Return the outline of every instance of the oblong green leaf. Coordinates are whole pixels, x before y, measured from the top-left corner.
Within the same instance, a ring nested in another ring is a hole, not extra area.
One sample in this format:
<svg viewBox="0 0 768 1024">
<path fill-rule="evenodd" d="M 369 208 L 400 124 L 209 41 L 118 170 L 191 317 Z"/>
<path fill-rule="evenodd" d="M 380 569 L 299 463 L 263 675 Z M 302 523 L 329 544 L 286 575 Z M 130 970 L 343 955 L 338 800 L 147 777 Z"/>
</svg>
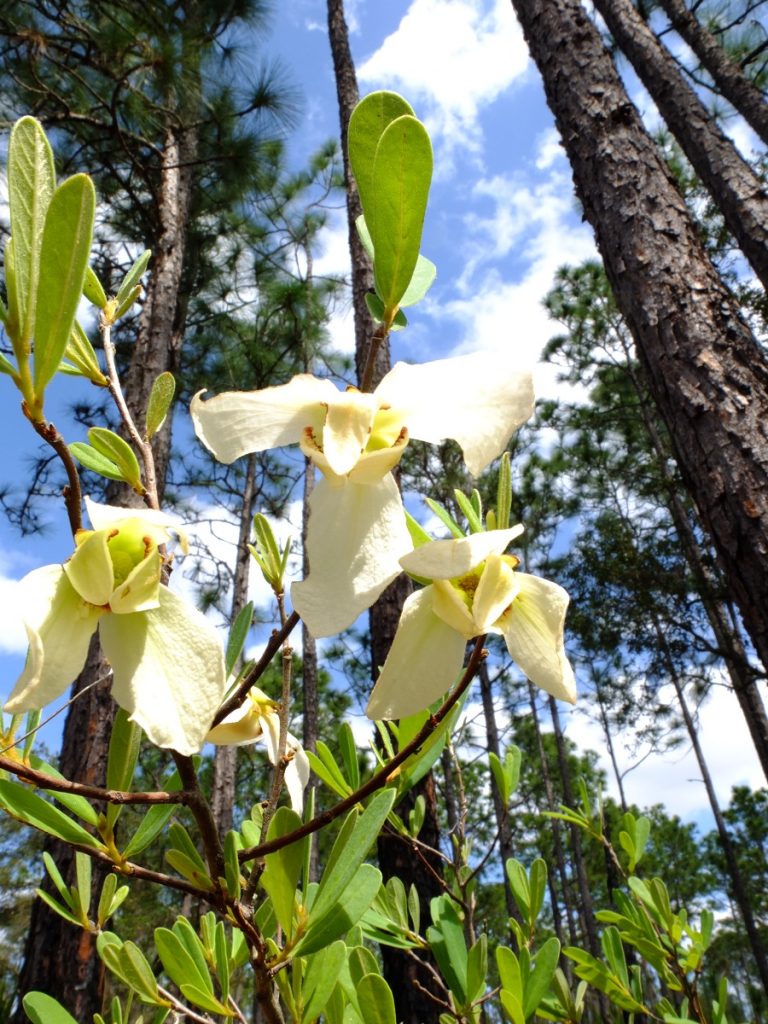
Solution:
<svg viewBox="0 0 768 1024">
<path fill-rule="evenodd" d="M 374 271 L 376 290 L 387 310 L 394 314 L 412 279 L 418 258 L 422 232 L 432 174 L 433 158 L 429 136 L 423 124 L 413 116 L 405 115 L 390 123 L 381 136 L 375 154 L 370 205 L 365 214 L 375 252 Z"/>
<path fill-rule="evenodd" d="M 123 475 L 117 466 L 110 460 L 106 458 L 89 445 L 82 442 L 74 442 L 69 445 L 70 453 L 83 467 L 110 479 L 123 481 Z"/>
<path fill-rule="evenodd" d="M 25 1012 L 32 1024 L 77 1024 L 76 1020 L 52 997 L 42 992 L 29 992 L 24 996 L 22 1001 Z"/>
<path fill-rule="evenodd" d="M 140 726 L 130 720 L 127 712 L 123 708 L 118 708 L 113 724 L 108 753 L 107 772 L 107 788 L 116 791 L 126 791 L 130 790 L 136 767 L 141 743 L 142 731 Z M 120 814 L 122 805 L 109 803 L 106 814 L 108 824 L 112 826 Z"/>
<path fill-rule="evenodd" d="M 357 996 L 361 1015 L 366 1024 L 397 1024 L 394 999 L 390 986 L 380 974 L 368 974 L 363 977 L 357 987 Z"/>
<path fill-rule="evenodd" d="M 97 452 L 116 465 L 124 480 L 135 488 L 141 488 L 141 474 L 137 457 L 128 443 L 116 433 L 106 428 L 94 427 L 88 430 L 88 438 L 91 445 Z"/>
<path fill-rule="evenodd" d="M 351 115 L 348 128 L 348 155 L 357 186 L 364 213 L 368 211 L 371 200 L 371 193 L 373 186 L 373 170 L 377 146 L 380 138 L 384 131 L 391 122 L 402 115 L 413 115 L 414 111 L 408 102 L 400 95 L 391 91 L 381 90 L 370 94 L 362 99 L 356 106 Z"/>
<path fill-rule="evenodd" d="M 26 342 L 32 339 L 35 322 L 35 306 L 40 266 L 40 255 L 46 216 L 55 190 L 55 174 L 53 153 L 41 124 L 34 117 L 24 117 L 15 124 L 11 132 L 8 154 L 8 192 L 13 250 L 16 309 L 9 309 L 13 320 L 17 318 L 17 333 L 20 340 Z"/>
<path fill-rule="evenodd" d="M 213 983 L 204 960 L 192 956 L 177 934 L 169 928 L 156 928 L 154 932 L 155 945 L 164 969 L 171 981 L 181 989 L 182 985 L 189 984 L 200 990 L 213 994 Z"/>
<path fill-rule="evenodd" d="M 250 601 L 242 608 L 231 627 L 228 639 L 225 660 L 225 667 L 226 675 L 229 676 L 242 652 L 253 620 L 254 603 Z"/>
<path fill-rule="evenodd" d="M 108 380 L 101 370 L 96 352 L 81 325 L 76 319 L 73 324 L 72 331 L 63 357 L 70 361 L 82 375 L 101 386 L 108 386 Z M 66 372 L 66 367 L 62 365 L 61 369 Z"/>
<path fill-rule="evenodd" d="M 148 402 L 145 423 L 145 431 L 147 439 L 151 438 L 161 427 L 166 417 L 175 393 L 176 383 L 172 373 L 165 371 L 157 376 L 153 383 Z"/>
<path fill-rule="evenodd" d="M 46 215 L 41 247 L 39 273 L 36 296 L 34 368 L 34 386 L 38 399 L 56 372 L 67 345 L 81 295 L 91 247 L 95 206 L 95 189 L 88 175 L 78 174 L 68 179 L 57 188 L 52 198 Z"/>
<path fill-rule="evenodd" d="M 305 847 L 309 840 L 305 839 L 265 855 L 265 867 L 261 877 L 261 883 L 271 900 L 277 919 L 286 935 L 290 938 L 293 934 L 293 917 L 296 887 L 302 869 Z M 288 807 L 278 807 L 270 823 L 267 837 L 268 841 L 286 835 L 301 825 L 301 818 Z"/>
<path fill-rule="evenodd" d="M 108 300 L 100 281 L 90 265 L 86 268 L 83 290 L 83 295 L 94 305 L 101 309 L 105 307 Z"/>
<path fill-rule="evenodd" d="M 151 256 L 151 250 L 144 250 L 134 262 L 122 282 L 116 296 L 116 303 L 119 310 L 136 290 L 140 280 L 146 270 Z"/>
<path fill-rule="evenodd" d="M 0 805 L 13 816 L 40 830 L 69 842 L 96 849 L 102 849 L 104 845 L 71 818 L 36 794 L 17 783 L 6 780 L 0 780 Z"/>
<path fill-rule="evenodd" d="M 301 955 L 308 955 L 324 948 L 346 933 L 358 923 L 375 898 L 380 888 L 382 878 L 381 871 L 369 864 L 361 864 L 332 905 L 319 914 L 315 910 L 318 901 L 313 905 L 306 933 L 295 947 L 295 951 Z"/>
<path fill-rule="evenodd" d="M 437 268 L 432 261 L 419 254 L 412 276 L 405 293 L 401 298 L 399 304 L 403 307 L 414 305 L 424 297 L 431 287 L 437 277 Z"/>
</svg>

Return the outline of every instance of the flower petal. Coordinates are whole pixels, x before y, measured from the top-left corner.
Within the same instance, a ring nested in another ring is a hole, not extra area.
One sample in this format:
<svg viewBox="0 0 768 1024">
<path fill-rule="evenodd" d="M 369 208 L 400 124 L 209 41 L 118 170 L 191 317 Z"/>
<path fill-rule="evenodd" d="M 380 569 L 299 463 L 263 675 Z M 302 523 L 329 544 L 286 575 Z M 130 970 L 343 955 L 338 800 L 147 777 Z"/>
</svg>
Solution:
<svg viewBox="0 0 768 1024">
<path fill-rule="evenodd" d="M 156 548 L 148 554 L 131 572 L 121 585 L 117 586 L 109 601 L 112 613 L 123 614 L 145 611 L 158 607 L 160 599 L 160 588 L 161 560 Z"/>
<path fill-rule="evenodd" d="M 478 566 L 493 554 L 502 554 L 511 542 L 523 533 L 524 527 L 520 524 L 508 529 L 476 533 L 460 539 L 440 540 L 425 544 L 404 556 L 400 563 L 406 571 L 420 577 L 430 579 L 449 579 L 461 576 Z"/>
<path fill-rule="evenodd" d="M 569 598 L 565 590 L 557 584 L 523 573 L 516 573 L 520 587 L 518 594 L 508 611 L 496 624 L 503 632 L 509 653 L 530 681 L 556 698 L 572 703 L 576 700 L 575 678 L 564 649 L 564 624 Z"/>
<path fill-rule="evenodd" d="M 520 588 L 519 576 L 499 554 L 492 554 L 487 559 L 476 590 L 473 602 L 473 615 L 478 635 L 487 632 L 514 600 Z"/>
<path fill-rule="evenodd" d="M 284 779 L 293 811 L 301 815 L 303 810 L 304 791 L 309 781 L 310 771 L 310 765 L 309 760 L 299 741 L 289 732 L 286 755 L 289 759 L 284 775 Z"/>
<path fill-rule="evenodd" d="M 534 404 L 532 376 L 503 361 L 499 356 L 488 353 L 473 354 L 414 365 L 399 363 L 385 376 L 374 395 L 383 403 L 403 411 L 403 421 L 412 437 L 434 443 L 450 438 L 461 445 L 469 471 L 476 476 L 505 449 L 513 432 L 532 415 Z"/>
<path fill-rule="evenodd" d="M 114 574 L 113 565 L 108 546 L 108 531 L 100 530 L 95 532 L 82 531 L 87 534 L 63 568 L 68 580 L 83 600 L 95 606 L 107 605 L 114 589 Z M 77 536 L 82 537 L 83 532 Z"/>
<path fill-rule="evenodd" d="M 223 653 L 217 632 L 202 613 L 165 588 L 160 587 L 160 607 L 147 612 L 104 616 L 100 631 L 103 648 L 113 668 L 114 677 L 112 691 L 115 699 L 144 730 L 151 741 L 161 747 L 169 747 L 187 755 L 197 752 L 203 744 L 226 687 Z"/>
<path fill-rule="evenodd" d="M 331 381 L 304 374 L 296 376 L 286 384 L 253 392 L 226 392 L 207 401 L 201 399 L 202 391 L 193 398 L 190 409 L 196 434 L 219 462 L 230 463 L 242 455 L 298 442 L 304 430 L 308 427 L 319 433 L 325 420 L 326 406 L 339 398 L 339 391 Z"/>
<path fill-rule="evenodd" d="M 208 732 L 205 741 L 219 745 L 228 745 L 237 746 L 250 744 L 259 740 L 262 736 L 262 718 L 250 700 L 246 700 L 243 704 Z"/>
<path fill-rule="evenodd" d="M 433 610 L 435 614 L 460 634 L 467 642 L 484 631 L 478 630 L 473 616 L 467 603 L 459 589 L 451 582 L 437 579 L 432 586 L 433 592 Z"/>
<path fill-rule="evenodd" d="M 368 442 L 377 405 L 376 399 L 371 395 L 351 390 L 338 396 L 328 407 L 322 435 L 322 449 L 332 471 L 339 476 L 345 476 L 354 468 L 361 456 Z"/>
<path fill-rule="evenodd" d="M 87 654 L 90 640 L 103 612 L 84 602 L 71 585 L 60 565 L 50 565 L 35 570 L 19 581 L 17 598 L 29 639 L 29 649 L 25 666 L 5 706 L 9 712 L 16 713 L 44 707 L 66 690 L 82 670 Z"/>
<path fill-rule="evenodd" d="M 435 615 L 432 608 L 433 588 L 427 587 L 408 597 L 404 605 L 397 631 L 390 651 L 372 692 L 366 711 L 368 718 L 388 720 L 407 717 L 426 708 L 448 691 L 461 670 L 466 644 L 461 635 Z"/>
<path fill-rule="evenodd" d="M 307 540 L 310 574 L 304 581 L 293 584 L 291 591 L 292 602 L 313 636 L 322 637 L 337 633 L 351 625 L 361 613 L 371 606 L 390 582 L 400 573 L 399 559 L 412 546 L 397 485 L 390 474 L 374 485 L 361 485 L 350 482 L 341 487 L 333 487 L 324 479 L 319 481 L 310 498 L 310 516 Z"/>
<path fill-rule="evenodd" d="M 175 519 L 162 511 L 143 508 L 123 508 L 95 502 L 85 496 L 86 512 L 95 531 L 117 529 L 127 520 L 140 520 L 142 524 L 142 533 L 147 536 L 156 544 L 162 544 L 171 539 L 172 532 L 179 537 L 182 549 L 186 554 L 187 548 L 186 532 Z"/>
</svg>

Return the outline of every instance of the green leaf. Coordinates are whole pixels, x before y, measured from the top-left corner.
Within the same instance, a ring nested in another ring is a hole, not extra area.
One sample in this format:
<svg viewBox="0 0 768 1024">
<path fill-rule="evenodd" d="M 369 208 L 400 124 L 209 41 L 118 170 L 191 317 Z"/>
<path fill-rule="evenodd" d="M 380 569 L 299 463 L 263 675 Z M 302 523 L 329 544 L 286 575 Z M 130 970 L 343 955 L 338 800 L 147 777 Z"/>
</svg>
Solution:
<svg viewBox="0 0 768 1024">
<path fill-rule="evenodd" d="M 343 722 L 339 732 L 339 746 L 347 777 L 353 789 L 357 789 L 360 784 L 360 777 L 358 755 L 353 732 L 348 722 Z"/>
<path fill-rule="evenodd" d="M 76 1020 L 52 997 L 42 992 L 29 992 L 23 998 L 22 1003 L 28 1018 L 34 1024 L 77 1024 Z"/>
<path fill-rule="evenodd" d="M 228 894 L 234 899 L 239 899 L 241 894 L 241 877 L 238 856 L 238 852 L 241 847 L 238 833 L 230 829 L 225 838 L 224 849 L 225 880 Z"/>
<path fill-rule="evenodd" d="M 55 189 L 55 174 L 53 153 L 42 126 L 33 117 L 24 117 L 15 124 L 11 132 L 8 154 L 8 193 L 11 222 L 14 288 L 9 290 L 9 313 L 12 331 L 24 345 L 31 340 L 35 329 L 35 303 L 40 270 L 40 256 L 46 217 Z"/>
<path fill-rule="evenodd" d="M 58 187 L 53 196 L 46 217 L 40 254 L 40 265 L 36 304 L 34 366 L 34 388 L 39 399 L 56 372 L 67 345 L 82 292 L 91 246 L 95 205 L 95 191 L 91 178 L 80 173 L 68 179 Z"/>
<path fill-rule="evenodd" d="M 0 372 L 5 373 L 14 378 L 17 378 L 17 370 L 7 357 L 0 353 Z"/>
<path fill-rule="evenodd" d="M 320 916 L 333 906 L 339 898 L 369 851 L 394 803 L 395 793 L 392 789 L 385 789 L 374 797 L 355 823 L 348 839 L 342 830 L 334 845 L 328 867 L 323 875 L 312 911 L 312 916 Z"/>
<path fill-rule="evenodd" d="M 271 898 L 276 917 L 286 935 L 290 938 L 294 932 L 293 917 L 296 888 L 303 864 L 305 847 L 308 840 L 304 839 L 265 855 L 265 867 L 261 877 L 261 884 Z M 292 809 L 283 806 L 278 808 L 270 822 L 267 837 L 268 841 L 285 835 L 301 826 L 301 819 Z"/>
<path fill-rule="evenodd" d="M 226 676 L 230 675 L 243 650 L 253 619 L 254 602 L 248 602 L 238 614 L 230 630 L 227 644 L 225 664 Z"/>
<path fill-rule="evenodd" d="M 357 996 L 361 1015 L 366 1024 L 397 1024 L 394 999 L 389 984 L 378 974 L 368 974 L 361 979 L 357 987 Z"/>
<path fill-rule="evenodd" d="M 154 380 L 148 402 L 145 424 L 146 436 L 148 440 L 161 428 L 173 400 L 176 386 L 174 376 L 166 370 Z"/>
<path fill-rule="evenodd" d="M 142 290 L 141 285 L 136 285 L 128 294 L 123 302 L 117 306 L 116 310 L 112 318 L 112 322 L 119 320 L 134 304 L 140 297 Z"/>
<path fill-rule="evenodd" d="M 430 498 L 426 498 L 425 502 L 430 509 L 452 533 L 454 537 L 463 539 L 466 535 L 461 529 L 445 508 L 437 502 Z"/>
<path fill-rule="evenodd" d="M 557 938 L 551 936 L 534 955 L 533 968 L 526 981 L 523 1008 L 526 1019 L 532 1016 L 549 990 L 556 970 L 560 953 L 560 944 Z"/>
<path fill-rule="evenodd" d="M 424 297 L 431 287 L 437 277 L 437 268 L 432 261 L 419 253 L 411 279 L 406 290 L 399 303 L 402 308 L 414 305 Z"/>
<path fill-rule="evenodd" d="M 125 885 L 119 887 L 116 874 L 110 873 L 106 878 L 100 895 L 97 912 L 97 923 L 99 928 L 103 928 L 105 924 L 122 904 L 129 894 L 129 887 Z"/>
<path fill-rule="evenodd" d="M 318 1019 L 329 1001 L 347 958 L 347 947 L 343 941 L 338 940 L 309 958 L 307 969 L 303 979 L 302 990 L 304 1001 L 302 1020 L 313 1021 Z"/>
<path fill-rule="evenodd" d="M 77 794 L 57 792 L 52 790 L 45 790 L 59 803 L 91 826 L 98 827 L 100 819 L 99 814 L 87 799 Z M 64 781 L 64 776 L 53 766 L 43 760 L 33 753 L 28 753 L 28 757 L 32 767 L 49 775 L 56 779 Z"/>
<path fill-rule="evenodd" d="M 118 707 L 113 724 L 108 753 L 107 774 L 107 788 L 116 791 L 130 791 L 138 759 L 142 733 L 141 727 L 130 720 L 127 711 Z M 107 821 L 111 828 L 121 812 L 121 805 L 109 804 L 106 813 Z"/>
<path fill-rule="evenodd" d="M 93 836 L 68 816 L 39 796 L 17 783 L 6 780 L 0 780 L 0 805 L 13 816 L 42 831 L 68 842 L 99 850 L 103 849 L 103 845 Z"/>
<path fill-rule="evenodd" d="M 60 904 L 54 899 L 45 890 L 37 889 L 35 894 L 56 914 L 79 928 L 82 927 L 82 921 L 78 915 L 68 910 L 64 905 Z"/>
<path fill-rule="evenodd" d="M 311 910 L 307 931 L 295 948 L 295 952 L 301 955 L 308 955 L 329 945 L 335 940 L 346 933 L 358 923 L 375 898 L 381 885 L 382 878 L 381 871 L 369 864 L 361 864 L 332 905 L 327 907 L 323 904 L 323 913 L 316 912 L 317 899 Z"/>
<path fill-rule="evenodd" d="M 140 280 L 147 268 L 151 255 L 151 250 L 145 250 L 135 261 L 127 273 L 120 287 L 116 296 L 116 304 L 119 310 L 132 295 L 139 284 Z"/>
<path fill-rule="evenodd" d="M 348 128 L 348 153 L 351 166 L 357 185 L 363 210 L 366 215 L 371 205 L 371 194 L 373 187 L 373 173 L 376 151 L 381 136 L 389 124 L 400 116 L 414 113 L 413 109 L 405 99 L 396 93 L 382 90 L 370 94 L 362 99 L 356 106 L 351 115 Z"/>
<path fill-rule="evenodd" d="M 123 480 L 136 490 L 142 490 L 141 474 L 137 458 L 133 450 L 124 439 L 114 432 L 106 428 L 94 427 L 88 430 L 88 439 L 93 449 L 116 466 Z"/>
<path fill-rule="evenodd" d="M 182 995 L 190 1002 L 211 1013 L 217 1013 L 224 1016 L 231 1017 L 237 1016 L 235 1011 L 225 1005 L 212 995 L 193 986 L 194 985 L 185 984 L 180 987 Z"/>
<path fill-rule="evenodd" d="M 205 949 L 199 937 L 187 919 L 179 916 L 173 926 L 173 932 L 178 938 L 189 955 L 195 962 L 197 966 L 197 973 L 203 980 L 202 987 L 213 991 L 213 985 L 209 975 Z M 199 980 L 195 980 L 193 984 L 199 984 Z"/>
<path fill-rule="evenodd" d="M 224 925 L 222 921 L 218 921 L 216 925 L 214 944 L 214 957 L 217 977 L 218 977 L 221 994 L 224 1000 L 228 999 L 230 988 L 230 970 L 226 936 Z"/>
<path fill-rule="evenodd" d="M 204 957 L 194 957 L 176 933 L 168 928 L 156 928 L 154 932 L 155 945 L 165 972 L 174 984 L 181 989 L 182 985 L 189 984 L 200 990 L 213 994 L 214 988 Z"/>
<path fill-rule="evenodd" d="M 370 208 L 364 209 L 375 252 L 374 274 L 377 293 L 383 301 L 388 315 L 394 313 L 407 290 L 417 263 L 432 173 L 432 149 L 428 134 L 422 123 L 412 116 L 404 115 L 389 124 L 379 140 L 374 162 Z"/>
<path fill-rule="evenodd" d="M 488 957 L 487 938 L 483 933 L 469 951 L 467 962 L 467 1002 L 470 1004 L 481 997 L 485 991 L 488 966 Z"/>
<path fill-rule="evenodd" d="M 84 330 L 77 319 L 75 319 L 67 346 L 63 357 L 70 361 L 82 376 L 101 386 L 107 386 L 108 382 L 107 377 L 102 373 L 96 353 Z M 66 373 L 66 364 L 60 368 Z"/>
<path fill-rule="evenodd" d="M 87 921 L 89 908 L 90 908 L 92 875 L 91 866 L 91 860 L 89 856 L 80 851 L 76 851 L 75 858 L 77 886 L 76 885 L 79 904 L 79 909 L 83 921 Z"/>
<path fill-rule="evenodd" d="M 83 289 L 83 293 L 86 299 L 98 308 L 103 310 L 107 303 L 107 296 L 97 276 L 89 264 L 86 269 Z"/>
<path fill-rule="evenodd" d="M 375 323 L 380 324 L 384 323 L 387 315 L 385 305 L 381 298 L 374 292 L 367 292 L 365 296 L 366 304 L 370 314 Z M 398 309 L 389 327 L 390 332 L 400 330 L 407 326 L 408 321 L 402 309 Z"/>
<path fill-rule="evenodd" d="M 131 989 L 136 993 L 142 1002 L 157 1005 L 168 1005 L 167 1001 L 160 997 L 155 977 L 145 956 L 135 943 L 128 941 L 122 944 L 114 943 L 104 943 L 98 946 L 100 955 L 106 966 Z"/>
<path fill-rule="evenodd" d="M 468 956 L 464 935 L 463 925 L 452 900 L 447 896 L 432 898 L 430 905 L 434 925 L 427 929 L 426 936 L 436 960 L 451 991 L 460 1006 L 465 1006 L 467 999 L 467 966 Z"/>
<path fill-rule="evenodd" d="M 150 807 L 123 852 L 126 858 L 132 857 L 147 848 L 165 828 L 169 820 L 176 811 L 176 806 L 172 804 L 166 805 L 157 805 Z M 181 784 L 178 772 L 174 771 L 162 788 L 167 792 L 176 792 L 180 790 Z"/>
<path fill-rule="evenodd" d="M 74 442 L 69 445 L 70 454 L 84 467 L 109 479 L 123 481 L 122 473 L 115 464 L 88 445 L 82 442 Z"/>
</svg>

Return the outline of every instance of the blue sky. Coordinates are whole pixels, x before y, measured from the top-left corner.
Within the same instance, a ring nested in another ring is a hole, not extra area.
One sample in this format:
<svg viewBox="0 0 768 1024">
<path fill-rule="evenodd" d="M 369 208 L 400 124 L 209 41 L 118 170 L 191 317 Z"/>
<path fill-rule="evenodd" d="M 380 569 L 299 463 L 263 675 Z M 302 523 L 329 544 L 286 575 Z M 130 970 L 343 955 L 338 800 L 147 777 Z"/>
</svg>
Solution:
<svg viewBox="0 0 768 1024">
<path fill-rule="evenodd" d="M 426 301 L 413 309 L 409 328 L 393 337 L 394 357 L 422 360 L 478 349 L 514 354 L 521 367 L 534 367 L 542 346 L 556 330 L 540 305 L 560 264 L 577 263 L 596 254 L 590 230 L 583 224 L 571 187 L 569 169 L 557 139 L 535 68 L 531 65 L 508 0 L 347 0 L 347 14 L 362 93 L 388 87 L 404 94 L 432 133 L 436 168 L 423 239 L 422 251 L 438 264 L 438 279 Z M 339 129 L 324 0 L 294 0 L 276 5 L 269 55 L 282 63 L 303 94 L 300 122 L 289 149 L 297 165 Z M 48 537 L 22 540 L 0 520 L 0 692 L 8 693 L 23 661 L 24 635 L 13 618 L 13 581 L 34 566 L 66 558 L 71 546 L 65 529 L 53 530 Z M 702 712 L 703 743 L 724 801 L 733 783 L 760 784 L 760 777 L 734 698 L 720 687 Z M 629 798 L 642 804 L 663 801 L 675 812 L 699 819 L 707 800 L 691 760 L 678 754 L 668 760 L 650 759 L 627 780 Z M 0 416 L 6 459 L 0 482 L 22 475 L 35 438 L 20 417 L 11 384 L 3 377 Z M 331 215 L 315 264 L 315 274 L 343 272 L 348 267 L 347 230 L 343 210 Z M 335 346 L 350 352 L 354 341 L 349 305 L 339 308 L 330 327 Z M 570 716 L 568 731 L 580 744 L 600 750 L 600 734 L 582 714 Z M 551 368 L 535 368 L 538 395 L 550 397 L 559 392 Z M 54 397 L 50 415 L 55 420 L 71 396 L 70 383 Z"/>
</svg>

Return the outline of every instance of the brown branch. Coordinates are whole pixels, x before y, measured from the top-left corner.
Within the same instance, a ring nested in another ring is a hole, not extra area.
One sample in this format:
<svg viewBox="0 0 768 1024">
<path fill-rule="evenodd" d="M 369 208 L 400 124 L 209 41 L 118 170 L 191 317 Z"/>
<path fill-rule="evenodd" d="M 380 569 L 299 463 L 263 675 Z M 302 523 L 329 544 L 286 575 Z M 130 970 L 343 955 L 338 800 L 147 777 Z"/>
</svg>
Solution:
<svg viewBox="0 0 768 1024">
<path fill-rule="evenodd" d="M 134 792 L 106 789 L 92 785 L 75 782 L 64 778 L 59 778 L 34 768 L 13 758 L 0 755 L 0 770 L 5 770 L 26 782 L 48 792 L 72 793 L 90 799 L 121 805 L 134 804 L 156 805 L 161 804 L 188 804 L 191 800 L 191 794 L 185 791 L 172 792 L 158 791 Z"/>
<path fill-rule="evenodd" d="M 192 812 L 200 832 L 210 875 L 214 883 L 225 874 L 223 849 L 214 818 L 209 804 L 201 790 L 192 757 L 172 751 L 172 755 L 176 764 L 183 787 L 187 792 L 187 805 Z"/>
<path fill-rule="evenodd" d="M 300 621 L 298 615 L 294 610 L 279 630 L 274 630 L 259 661 L 249 669 L 234 694 L 223 703 L 213 720 L 211 728 L 219 724 L 230 714 L 241 706 L 249 691 L 269 666 L 274 656 L 286 638 Z"/>
<path fill-rule="evenodd" d="M 289 845 L 319 830 L 389 782 L 403 763 L 425 743 L 458 702 L 469 686 L 482 660 L 488 655 L 484 648 L 485 634 L 476 639 L 473 651 L 461 680 L 452 693 L 435 714 L 430 716 L 414 738 L 364 784 L 347 797 L 290 833 L 239 852 L 239 861 L 245 861 L 268 854 Z"/>
<path fill-rule="evenodd" d="M 81 499 L 81 491 L 79 474 L 73 458 L 63 437 L 54 425 L 44 420 L 38 421 L 32 418 L 27 404 L 23 401 L 22 410 L 27 417 L 38 434 L 57 454 L 63 463 L 69 483 L 62 490 L 72 535 L 82 528 Z"/>
<path fill-rule="evenodd" d="M 373 379 L 376 363 L 378 353 L 381 346 L 386 339 L 389 333 L 389 328 L 387 324 L 380 324 L 372 335 L 368 348 L 365 366 L 360 385 L 360 390 L 364 392 L 370 390 Z"/>
</svg>

